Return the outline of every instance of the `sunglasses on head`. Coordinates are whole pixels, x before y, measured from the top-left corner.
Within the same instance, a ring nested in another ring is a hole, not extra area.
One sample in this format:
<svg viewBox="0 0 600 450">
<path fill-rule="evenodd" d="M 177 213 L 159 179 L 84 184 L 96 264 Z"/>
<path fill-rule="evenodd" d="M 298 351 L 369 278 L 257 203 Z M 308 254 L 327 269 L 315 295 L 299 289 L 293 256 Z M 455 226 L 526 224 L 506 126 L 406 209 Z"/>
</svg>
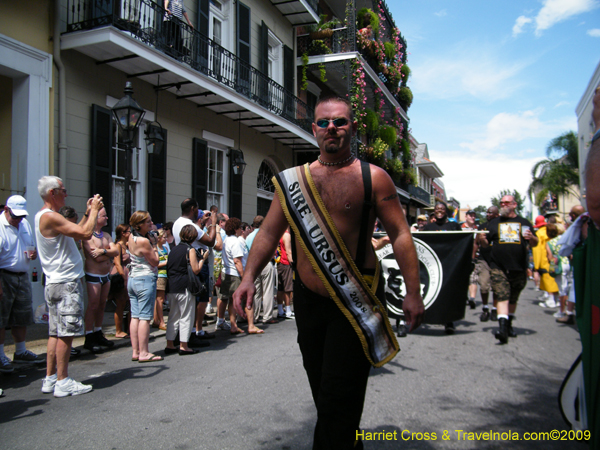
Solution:
<svg viewBox="0 0 600 450">
<path fill-rule="evenodd" d="M 331 122 L 332 123 L 336 128 L 344 126 L 348 124 L 348 120 L 345 118 L 337 118 L 335 119 L 321 119 L 316 121 L 316 125 L 320 128 L 327 128 Z"/>
</svg>

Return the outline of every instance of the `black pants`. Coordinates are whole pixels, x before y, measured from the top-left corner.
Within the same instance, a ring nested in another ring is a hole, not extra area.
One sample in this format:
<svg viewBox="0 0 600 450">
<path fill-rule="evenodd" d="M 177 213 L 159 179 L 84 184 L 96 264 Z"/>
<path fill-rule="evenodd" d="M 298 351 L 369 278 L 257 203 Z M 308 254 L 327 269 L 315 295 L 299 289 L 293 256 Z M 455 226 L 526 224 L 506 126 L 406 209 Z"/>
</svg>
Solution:
<svg viewBox="0 0 600 450">
<path fill-rule="evenodd" d="M 355 443 L 360 424 L 369 373 L 371 366 L 364 353 L 362 346 L 354 329 L 331 298 L 319 296 L 303 285 L 297 274 L 294 284 L 294 309 L 298 331 L 298 341 L 303 358 L 303 362 L 309 381 L 318 416 L 314 434 L 313 450 L 326 450 L 363 449 L 362 441 Z"/>
</svg>

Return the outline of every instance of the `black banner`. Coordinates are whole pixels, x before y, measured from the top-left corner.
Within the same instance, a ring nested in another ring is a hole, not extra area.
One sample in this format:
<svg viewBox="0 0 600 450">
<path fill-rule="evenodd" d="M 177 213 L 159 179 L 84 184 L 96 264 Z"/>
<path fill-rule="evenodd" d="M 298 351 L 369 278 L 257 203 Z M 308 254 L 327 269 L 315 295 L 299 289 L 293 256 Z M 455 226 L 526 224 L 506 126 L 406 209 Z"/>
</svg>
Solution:
<svg viewBox="0 0 600 450">
<path fill-rule="evenodd" d="M 465 309 L 468 292 L 469 277 L 473 269 L 472 259 L 473 241 L 473 232 L 420 232 L 412 233 L 420 265 L 420 277 L 421 291 L 425 308 L 424 324 L 444 324 L 464 318 Z M 387 246 L 376 252 L 381 262 L 386 285 L 385 288 L 387 304 L 390 317 L 398 318 L 403 316 L 402 309 L 402 304 L 406 291 L 402 275 L 394 256 L 391 245 Z"/>
</svg>

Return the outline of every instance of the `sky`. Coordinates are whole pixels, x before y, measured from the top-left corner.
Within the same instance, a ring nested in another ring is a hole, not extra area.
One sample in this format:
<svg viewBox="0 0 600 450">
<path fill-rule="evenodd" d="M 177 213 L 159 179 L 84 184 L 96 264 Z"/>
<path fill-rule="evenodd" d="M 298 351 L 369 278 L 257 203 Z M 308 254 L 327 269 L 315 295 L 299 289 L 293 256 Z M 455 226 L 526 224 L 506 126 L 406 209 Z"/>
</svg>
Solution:
<svg viewBox="0 0 600 450">
<path fill-rule="evenodd" d="M 412 134 L 419 143 L 427 143 L 430 157 L 444 174 L 442 178 L 447 196 L 456 198 L 463 207 L 490 206 L 490 197 L 495 197 L 502 189 L 514 189 L 525 195 L 531 179 L 531 170 L 535 162 L 546 157 L 546 147 L 551 139 L 569 130 L 577 131 L 577 118 L 575 110 L 600 60 L 600 0 L 424 0 L 420 1 L 390 0 L 387 4 L 395 22 L 407 42 L 408 64 L 412 72 L 408 84 L 415 97 L 408 112 Z"/>
</svg>

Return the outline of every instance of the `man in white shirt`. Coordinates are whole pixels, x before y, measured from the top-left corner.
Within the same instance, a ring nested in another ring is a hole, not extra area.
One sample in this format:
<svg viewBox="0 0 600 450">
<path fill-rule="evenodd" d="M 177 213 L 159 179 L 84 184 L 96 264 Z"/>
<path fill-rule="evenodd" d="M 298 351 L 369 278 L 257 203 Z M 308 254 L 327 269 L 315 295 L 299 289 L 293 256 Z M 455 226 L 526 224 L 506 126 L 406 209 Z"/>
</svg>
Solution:
<svg viewBox="0 0 600 450">
<path fill-rule="evenodd" d="M 19 195 L 12 195 L 0 215 L 0 369 L 0 373 L 11 373 L 14 369 L 11 363 L 45 363 L 44 359 L 25 348 L 26 326 L 33 324 L 32 296 L 31 285 L 28 274 L 30 260 L 36 260 L 37 254 L 34 243 L 32 230 L 27 220 L 26 199 Z M 15 351 L 12 362 L 4 353 L 5 331 L 5 326 L 10 326 L 15 345 Z"/>
<path fill-rule="evenodd" d="M 179 244 L 181 239 L 179 235 L 183 227 L 189 224 L 194 225 L 198 233 L 198 239 L 191 245 L 196 249 L 200 248 L 207 251 L 215 245 L 216 239 L 216 231 L 217 215 L 215 214 L 210 216 L 210 223 L 206 225 L 209 233 L 204 233 L 201 227 L 196 223 L 200 217 L 198 202 L 192 198 L 187 198 L 181 204 L 181 217 L 174 222 L 172 231 L 174 239 L 175 245 Z M 192 333 L 191 337 L 188 341 L 188 345 L 199 347 L 207 346 L 210 344 L 202 340 L 214 338 L 214 335 L 202 330 L 202 324 L 208 302 L 208 297 L 209 271 L 208 264 L 205 264 L 200 273 L 200 277 L 207 285 L 207 289 L 202 296 L 196 298 L 197 303 L 196 312 L 196 323 L 199 324 L 196 328 L 196 334 Z"/>
</svg>

